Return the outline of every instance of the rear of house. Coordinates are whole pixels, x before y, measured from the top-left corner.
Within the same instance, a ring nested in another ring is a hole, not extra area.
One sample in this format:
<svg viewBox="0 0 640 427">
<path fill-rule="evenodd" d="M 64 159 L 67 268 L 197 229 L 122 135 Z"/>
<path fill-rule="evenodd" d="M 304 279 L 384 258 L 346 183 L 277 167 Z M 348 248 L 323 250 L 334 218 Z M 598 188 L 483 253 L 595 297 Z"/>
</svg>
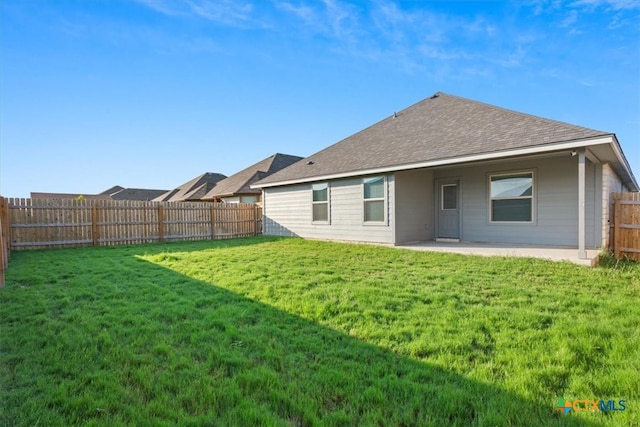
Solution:
<svg viewBox="0 0 640 427">
<path fill-rule="evenodd" d="M 432 240 L 485 242 L 576 247 L 583 256 L 586 248 L 599 248 L 607 244 L 609 228 L 609 194 L 614 191 L 637 191 L 638 186 L 614 134 L 602 132 L 515 112 L 449 95 L 439 93 L 257 183 L 263 192 L 264 234 L 312 238 L 396 244 Z"/>
</svg>

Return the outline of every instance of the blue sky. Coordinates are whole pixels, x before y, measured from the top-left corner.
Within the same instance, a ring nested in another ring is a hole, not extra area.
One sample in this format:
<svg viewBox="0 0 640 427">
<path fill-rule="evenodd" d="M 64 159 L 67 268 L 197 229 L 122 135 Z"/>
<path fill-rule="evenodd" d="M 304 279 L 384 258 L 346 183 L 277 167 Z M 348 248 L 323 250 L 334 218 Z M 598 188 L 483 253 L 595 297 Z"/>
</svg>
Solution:
<svg viewBox="0 0 640 427">
<path fill-rule="evenodd" d="M 117 184 L 126 187 L 171 189 L 206 171 L 230 175 L 276 152 L 307 156 L 439 91 L 616 134 L 637 178 L 640 174 L 640 0 L 427 1 L 265 0 L 73 0 L 1 0 L 0 9 L 0 193 L 7 197 L 27 197 L 31 191 L 97 193 Z"/>
</svg>

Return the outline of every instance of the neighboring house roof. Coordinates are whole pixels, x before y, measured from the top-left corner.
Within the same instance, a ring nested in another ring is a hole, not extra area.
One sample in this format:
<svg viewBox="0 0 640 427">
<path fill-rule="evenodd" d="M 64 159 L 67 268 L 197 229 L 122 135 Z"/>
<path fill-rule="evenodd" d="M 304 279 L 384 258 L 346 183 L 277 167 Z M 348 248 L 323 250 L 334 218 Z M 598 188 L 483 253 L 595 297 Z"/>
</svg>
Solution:
<svg viewBox="0 0 640 427">
<path fill-rule="evenodd" d="M 78 199 L 81 195 L 84 200 L 120 200 L 143 201 L 149 201 L 167 192 L 167 190 L 140 189 L 132 188 L 124 188 L 119 186 L 115 186 L 99 194 L 87 194 L 65 193 L 54 193 L 32 192 L 30 197 L 33 199 Z"/>
<path fill-rule="evenodd" d="M 124 190 L 125 188 L 118 185 L 116 185 L 98 194 L 105 195 L 111 195 L 120 191 Z"/>
<path fill-rule="evenodd" d="M 219 181 L 220 181 L 227 177 L 223 174 L 207 172 L 189 181 L 175 189 L 167 192 L 155 198 L 154 201 L 177 201 L 198 200 L 214 187 Z"/>
<path fill-rule="evenodd" d="M 88 194 L 72 193 L 58 193 L 36 192 L 30 192 L 31 199 L 77 199 L 81 197 L 86 200 L 114 200 L 108 195 L 104 194 L 92 195 Z"/>
<path fill-rule="evenodd" d="M 149 201 L 154 199 L 158 197 L 167 192 L 167 190 L 142 189 L 130 188 L 126 188 L 110 194 L 114 200 L 121 200 L 144 201 Z"/>
<path fill-rule="evenodd" d="M 256 183 L 253 187 L 257 188 L 382 172 L 457 163 L 522 154 L 533 146 L 540 152 L 560 149 L 560 143 L 580 141 L 575 147 L 589 145 L 583 141 L 593 139 L 594 146 L 603 136 L 612 141 L 614 167 L 624 180 L 633 187 L 637 188 L 637 184 L 626 160 L 613 134 L 509 110 L 475 101 L 439 92 L 433 96 L 417 103 L 291 166 Z"/>
<path fill-rule="evenodd" d="M 228 197 L 241 194 L 260 194 L 261 190 L 257 189 L 253 189 L 249 186 L 257 181 L 275 173 L 303 159 L 302 157 L 291 155 L 277 153 L 241 171 L 222 180 L 201 199 L 205 200 L 209 200 L 222 197 Z"/>
</svg>

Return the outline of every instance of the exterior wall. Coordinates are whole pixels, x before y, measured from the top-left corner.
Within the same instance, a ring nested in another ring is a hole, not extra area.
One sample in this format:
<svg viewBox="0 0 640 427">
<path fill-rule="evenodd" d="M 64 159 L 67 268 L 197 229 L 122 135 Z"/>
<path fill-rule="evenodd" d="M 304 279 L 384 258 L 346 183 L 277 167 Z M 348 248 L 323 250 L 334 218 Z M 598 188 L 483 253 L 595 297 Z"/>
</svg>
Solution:
<svg viewBox="0 0 640 427">
<path fill-rule="evenodd" d="M 396 236 L 395 243 L 405 243 L 415 241 L 433 240 L 434 236 L 433 232 L 434 220 L 433 216 L 434 196 L 433 171 L 422 169 L 421 170 L 401 171 L 396 173 L 395 178 Z"/>
<path fill-rule="evenodd" d="M 461 241 L 548 245 L 578 247 L 578 171 L 577 158 L 565 153 L 561 155 L 485 163 L 480 165 L 403 171 L 387 176 L 387 223 L 383 225 L 364 225 L 363 220 L 363 193 L 361 177 L 329 181 L 330 223 L 326 224 L 312 223 L 311 183 L 263 189 L 264 234 L 271 235 L 351 241 L 391 243 L 403 243 L 436 238 L 437 204 L 437 184 L 439 180 L 456 179 L 460 184 Z M 534 222 L 530 224 L 497 224 L 489 222 L 489 174 L 515 172 L 534 171 Z M 586 160 L 586 247 L 599 249 L 606 239 L 602 219 L 608 217 L 608 193 L 621 187 L 619 180 L 607 165 L 594 164 Z"/>
<path fill-rule="evenodd" d="M 329 181 L 330 220 L 328 224 L 312 223 L 312 203 L 311 184 L 303 184 L 272 188 L 265 188 L 263 192 L 263 231 L 264 235 L 289 236 L 334 240 L 390 243 L 394 243 L 394 175 L 387 175 L 387 220 L 385 225 L 371 225 L 363 223 L 363 191 L 361 178 L 354 178 Z"/>
<path fill-rule="evenodd" d="M 461 239 L 467 241 L 553 245 L 577 247 L 578 241 L 578 182 L 577 157 L 564 155 L 556 157 L 533 158 L 528 160 L 497 162 L 480 166 L 461 167 L 437 170 L 434 175 L 434 180 L 452 178 L 460 179 L 461 198 Z M 534 171 L 534 222 L 530 224 L 497 224 L 489 222 L 489 174 L 530 170 Z M 587 161 L 586 174 L 586 245 L 591 248 L 600 246 L 602 240 L 600 222 L 595 219 L 602 217 L 601 204 L 595 201 L 599 192 L 597 166 Z"/>
<path fill-rule="evenodd" d="M 602 165 L 602 202 L 601 206 L 602 212 L 602 241 L 601 243 L 602 247 L 607 248 L 610 246 L 611 225 L 612 221 L 611 214 L 611 203 L 613 202 L 611 193 L 616 192 L 623 192 L 627 190 L 609 163 L 607 163 Z"/>
</svg>

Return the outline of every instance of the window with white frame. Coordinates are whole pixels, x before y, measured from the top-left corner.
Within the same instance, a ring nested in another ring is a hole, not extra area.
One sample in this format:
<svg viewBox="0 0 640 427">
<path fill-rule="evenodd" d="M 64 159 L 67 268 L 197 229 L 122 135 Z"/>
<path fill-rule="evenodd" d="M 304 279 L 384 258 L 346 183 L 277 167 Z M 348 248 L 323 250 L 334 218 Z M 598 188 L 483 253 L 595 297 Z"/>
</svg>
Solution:
<svg viewBox="0 0 640 427">
<path fill-rule="evenodd" d="M 312 218 L 313 222 L 322 222 L 329 223 L 329 188 L 328 183 L 312 184 Z"/>
<path fill-rule="evenodd" d="M 533 222 L 534 202 L 534 176 L 533 172 L 517 172 L 519 173 L 495 174 L 489 176 L 490 186 L 490 222 Z"/>
<path fill-rule="evenodd" d="M 386 181 L 384 176 L 379 176 L 377 177 L 365 178 L 363 181 L 364 216 L 364 222 L 379 223 L 383 223 L 385 220 L 385 193 Z"/>
</svg>

